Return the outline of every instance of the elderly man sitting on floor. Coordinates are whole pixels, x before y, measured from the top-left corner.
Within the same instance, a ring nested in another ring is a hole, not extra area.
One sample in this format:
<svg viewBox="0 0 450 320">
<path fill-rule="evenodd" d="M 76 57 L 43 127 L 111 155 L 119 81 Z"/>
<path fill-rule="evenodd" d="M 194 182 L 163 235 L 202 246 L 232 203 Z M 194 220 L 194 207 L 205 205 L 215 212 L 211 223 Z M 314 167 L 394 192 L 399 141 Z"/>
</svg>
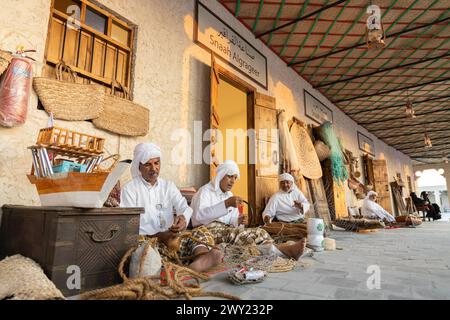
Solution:
<svg viewBox="0 0 450 320">
<path fill-rule="evenodd" d="M 384 222 L 393 223 L 397 220 L 389 213 L 385 210 L 376 202 L 378 194 L 373 191 L 369 191 L 363 202 L 361 209 L 361 212 L 364 217 L 371 219 L 378 219 Z"/>
<path fill-rule="evenodd" d="M 144 207 L 145 213 L 141 214 L 139 231 L 141 235 L 158 238 L 158 249 L 162 255 L 166 255 L 170 243 L 177 237 L 178 233 L 186 229 L 192 214 L 192 209 L 188 206 L 187 202 L 173 182 L 165 180 L 159 177 L 161 162 L 161 152 L 159 147 L 151 143 L 142 143 L 136 146 L 131 166 L 132 180 L 124 186 L 121 192 L 121 207 Z M 180 258 L 193 256 L 193 262 L 188 266 L 195 271 L 203 271 L 219 263 L 223 257 L 221 251 L 214 249 L 210 250 L 206 245 L 195 243 L 190 239 L 184 238 L 180 241 L 179 250 Z M 211 236 L 202 232 L 202 230 L 193 230 L 191 235 L 209 244 Z"/>
<path fill-rule="evenodd" d="M 271 197 L 262 215 L 263 216 L 263 220 L 266 224 L 272 222 L 274 219 L 281 222 L 288 222 L 292 223 L 299 222 L 303 222 L 305 213 L 306 214 L 311 206 L 306 198 L 296 185 L 293 176 L 288 173 L 282 173 L 279 177 L 280 190 Z"/>
<path fill-rule="evenodd" d="M 305 238 L 291 245 L 282 244 L 280 245 L 274 245 L 274 241 L 266 231 L 260 228 L 248 228 L 238 227 L 241 221 L 237 207 L 242 202 L 241 198 L 232 194 L 231 190 L 240 174 L 237 164 L 233 161 L 227 160 L 216 169 L 216 175 L 214 179 L 207 184 L 201 187 L 193 197 L 191 205 L 193 209 L 192 223 L 194 227 L 203 225 L 212 235 L 215 243 L 218 244 L 223 243 L 239 245 L 247 245 L 255 243 L 262 254 L 274 254 L 290 258 L 297 260 L 303 253 L 305 249 Z"/>
</svg>

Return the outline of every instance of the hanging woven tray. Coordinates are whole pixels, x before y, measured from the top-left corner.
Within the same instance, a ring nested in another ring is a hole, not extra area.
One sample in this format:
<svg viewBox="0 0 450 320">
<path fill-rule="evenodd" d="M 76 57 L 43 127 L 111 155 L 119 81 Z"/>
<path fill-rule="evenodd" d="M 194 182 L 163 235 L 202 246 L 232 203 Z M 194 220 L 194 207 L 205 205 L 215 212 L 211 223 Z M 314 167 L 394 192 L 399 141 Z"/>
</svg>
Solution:
<svg viewBox="0 0 450 320">
<path fill-rule="evenodd" d="M 313 144 L 309 135 L 305 128 L 301 125 L 294 123 L 290 129 L 290 131 L 298 159 L 300 169 L 300 173 L 305 177 L 311 179 L 318 179 L 322 177 L 322 170 L 320 162 L 317 154 Z"/>
<path fill-rule="evenodd" d="M 70 67 L 61 62 L 56 67 L 56 75 L 57 79 L 53 79 L 42 77 L 37 77 L 33 79 L 33 86 L 45 110 L 53 113 L 54 118 L 58 119 L 75 121 L 88 120 L 97 118 L 103 110 L 105 99 L 104 88 L 100 86 L 92 84 L 86 84 L 76 83 L 76 73 L 72 71 Z M 68 72 L 70 81 L 63 81 L 63 72 Z"/>
<path fill-rule="evenodd" d="M 129 95 L 127 90 L 121 84 L 113 82 L 112 89 L 112 94 L 105 96 L 105 108 L 99 117 L 93 120 L 94 125 L 99 128 L 105 130 L 115 133 L 128 136 L 144 136 L 148 133 L 149 127 L 149 110 L 146 108 L 128 99 Z M 125 99 L 114 95 L 116 86 L 122 89 Z"/>
</svg>

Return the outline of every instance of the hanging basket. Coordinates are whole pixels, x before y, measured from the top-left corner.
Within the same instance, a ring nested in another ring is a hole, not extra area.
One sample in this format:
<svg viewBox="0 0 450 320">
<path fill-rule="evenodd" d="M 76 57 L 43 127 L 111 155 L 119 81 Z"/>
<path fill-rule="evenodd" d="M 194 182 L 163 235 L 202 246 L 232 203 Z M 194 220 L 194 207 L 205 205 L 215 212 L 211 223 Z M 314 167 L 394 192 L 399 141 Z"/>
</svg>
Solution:
<svg viewBox="0 0 450 320">
<path fill-rule="evenodd" d="M 0 77 L 8 67 L 13 57 L 12 54 L 6 51 L 0 50 Z"/>
<path fill-rule="evenodd" d="M 104 90 L 101 86 L 90 84 L 84 84 L 76 83 L 76 73 L 68 66 L 61 62 L 56 67 L 56 79 L 52 79 L 43 77 L 38 77 L 33 79 L 33 86 L 45 110 L 53 113 L 54 118 L 58 119 L 75 121 L 90 120 L 98 117 L 103 110 L 105 99 Z M 67 72 L 69 76 L 70 81 L 63 81 L 63 72 Z"/>
<path fill-rule="evenodd" d="M 316 140 L 314 144 L 314 147 L 316 151 L 318 157 L 321 162 L 330 157 L 331 153 L 330 149 L 324 142 L 320 140 Z"/>
<path fill-rule="evenodd" d="M 129 95 L 128 91 L 119 83 L 113 81 L 112 87 L 112 91 L 110 95 L 105 95 L 105 108 L 98 118 L 93 120 L 94 125 L 99 128 L 118 134 L 128 136 L 144 136 L 148 133 L 149 127 L 149 110 L 146 108 L 128 99 Z M 125 99 L 114 95 L 116 86 L 122 89 Z"/>
</svg>

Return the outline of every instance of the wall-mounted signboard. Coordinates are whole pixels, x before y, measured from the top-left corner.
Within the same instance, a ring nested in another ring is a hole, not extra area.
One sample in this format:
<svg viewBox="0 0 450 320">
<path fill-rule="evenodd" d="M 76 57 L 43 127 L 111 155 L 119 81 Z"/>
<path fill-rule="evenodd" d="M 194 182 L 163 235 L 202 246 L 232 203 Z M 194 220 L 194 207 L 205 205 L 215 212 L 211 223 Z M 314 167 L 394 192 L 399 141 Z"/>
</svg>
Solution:
<svg viewBox="0 0 450 320">
<path fill-rule="evenodd" d="M 197 1 L 196 23 L 194 28 L 194 36 L 195 42 L 207 50 L 213 52 L 217 56 L 240 72 L 260 85 L 267 90 L 267 59 L 253 46 L 222 20 L 212 12 L 203 4 L 199 1 Z"/>
<path fill-rule="evenodd" d="M 333 114 L 332 110 L 327 107 L 320 101 L 310 94 L 308 91 L 304 90 L 304 95 L 305 115 L 319 124 L 321 124 L 327 121 L 333 122 Z"/>
<path fill-rule="evenodd" d="M 375 157 L 375 148 L 374 141 L 360 132 L 358 131 L 357 133 L 359 149 Z"/>
</svg>

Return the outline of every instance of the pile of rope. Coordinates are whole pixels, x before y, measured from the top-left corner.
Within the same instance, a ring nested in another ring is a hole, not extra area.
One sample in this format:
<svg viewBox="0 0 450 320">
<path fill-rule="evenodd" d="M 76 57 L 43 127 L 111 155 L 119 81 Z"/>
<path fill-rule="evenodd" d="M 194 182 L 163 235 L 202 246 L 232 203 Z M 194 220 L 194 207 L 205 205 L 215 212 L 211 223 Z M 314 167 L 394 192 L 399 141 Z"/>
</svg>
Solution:
<svg viewBox="0 0 450 320">
<path fill-rule="evenodd" d="M 224 249 L 224 261 L 223 261 L 226 266 L 232 266 L 234 267 L 241 264 L 247 260 L 261 255 L 255 243 L 248 245 L 244 246 L 240 245 L 227 245 Z"/>
<path fill-rule="evenodd" d="M 266 230 L 272 237 L 277 243 L 289 241 L 291 240 L 294 241 L 307 237 L 307 227 L 305 223 L 291 223 L 273 222 L 262 227 L 262 229 Z"/>
<path fill-rule="evenodd" d="M 244 262 L 243 265 L 249 268 L 257 269 L 272 273 L 288 272 L 293 270 L 295 267 L 297 262 L 295 260 L 283 258 L 275 255 L 264 255 L 250 259 Z"/>
<path fill-rule="evenodd" d="M 80 295 L 80 300 L 164 300 L 186 298 L 188 301 L 194 297 L 217 297 L 234 300 L 241 300 L 236 296 L 221 292 L 204 292 L 201 287 L 200 282 L 209 280 L 209 276 L 204 273 L 199 273 L 181 265 L 173 263 L 168 260 L 173 257 L 176 260 L 181 261 L 176 250 L 173 250 L 175 244 L 171 244 L 168 251 L 172 252 L 172 257 L 163 259 L 162 266 L 164 271 L 159 275 L 142 277 L 130 280 L 124 272 L 126 263 L 138 246 L 129 249 L 122 259 L 119 265 L 119 273 L 124 283 L 110 287 L 90 291 Z M 155 247 L 158 239 L 154 238 L 148 241 L 141 258 L 139 270 L 139 275 L 142 269 L 143 262 L 150 247 Z M 187 232 L 180 235 L 183 237 L 193 237 Z"/>
</svg>

